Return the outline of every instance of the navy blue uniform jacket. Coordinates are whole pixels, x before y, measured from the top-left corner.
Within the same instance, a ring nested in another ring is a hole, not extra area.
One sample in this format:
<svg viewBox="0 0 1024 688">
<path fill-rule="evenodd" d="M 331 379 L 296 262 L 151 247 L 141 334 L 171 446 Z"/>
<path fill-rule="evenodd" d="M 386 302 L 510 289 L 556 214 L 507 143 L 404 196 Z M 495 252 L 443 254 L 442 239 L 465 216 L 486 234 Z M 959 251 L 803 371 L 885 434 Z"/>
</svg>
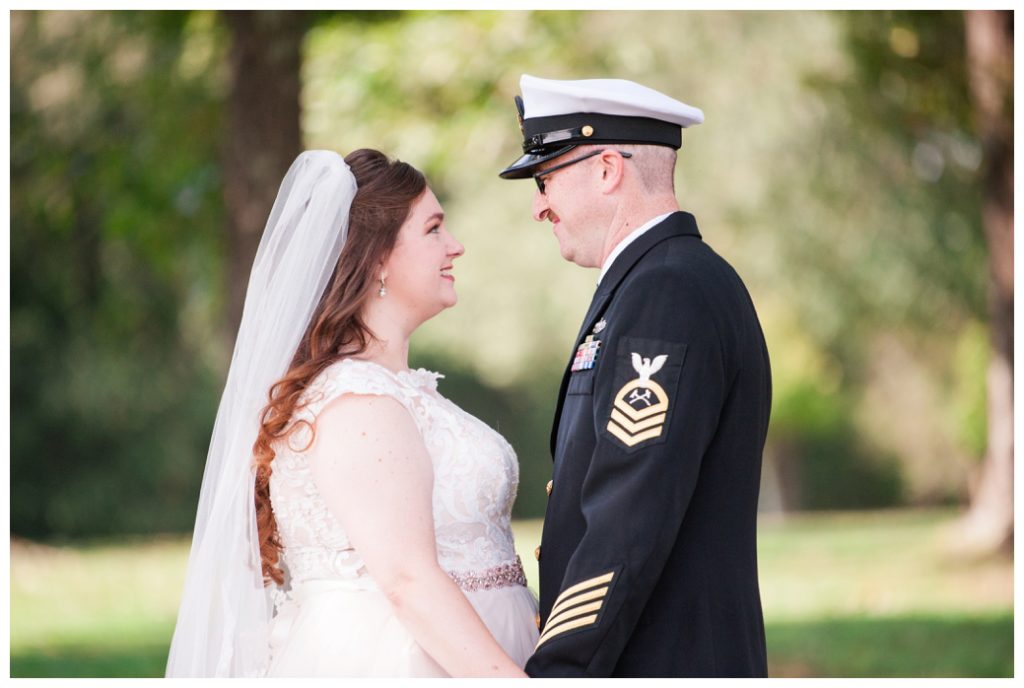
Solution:
<svg viewBox="0 0 1024 688">
<path fill-rule="evenodd" d="M 771 389 L 769 360 L 763 334 L 749 294 L 735 271 L 702 240 L 692 215 L 677 211 L 634 241 L 615 260 L 597 290 L 572 352 L 585 359 L 597 350 L 592 367 L 573 371 L 571 360 L 561 385 L 552 434 L 553 473 L 539 556 L 541 638 L 525 670 L 535 677 L 616 676 L 766 676 L 766 651 L 757 573 L 756 519 L 763 448 L 769 420 Z"/>
</svg>

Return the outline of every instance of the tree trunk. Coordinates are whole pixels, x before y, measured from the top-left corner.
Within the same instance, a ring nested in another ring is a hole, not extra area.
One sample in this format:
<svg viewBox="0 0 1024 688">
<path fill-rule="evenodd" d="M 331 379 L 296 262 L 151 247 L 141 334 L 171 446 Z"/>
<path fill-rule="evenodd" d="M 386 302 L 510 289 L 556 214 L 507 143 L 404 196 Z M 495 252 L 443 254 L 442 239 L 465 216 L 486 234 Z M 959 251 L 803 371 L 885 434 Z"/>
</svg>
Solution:
<svg viewBox="0 0 1024 688">
<path fill-rule="evenodd" d="M 224 187 L 229 243 L 228 283 L 229 295 L 227 330 L 231 349 L 240 323 L 249 274 L 262 233 L 283 176 L 301 149 L 300 112 L 300 52 L 306 19 L 305 13 L 290 11 L 247 11 L 223 12 L 231 37 L 229 57 L 230 84 L 227 111 L 227 129 L 223 155 Z"/>
<path fill-rule="evenodd" d="M 986 453 L 971 499 L 970 509 L 961 523 L 960 532 L 969 548 L 977 552 L 1012 551 L 1013 541 L 1013 142 L 1012 107 L 1013 71 L 1013 13 L 1006 11 L 967 11 L 965 17 L 968 77 L 977 130 L 984 150 L 984 181 L 983 220 L 989 259 L 990 287 L 989 291 L 991 355 L 987 380 L 988 438 Z"/>
</svg>

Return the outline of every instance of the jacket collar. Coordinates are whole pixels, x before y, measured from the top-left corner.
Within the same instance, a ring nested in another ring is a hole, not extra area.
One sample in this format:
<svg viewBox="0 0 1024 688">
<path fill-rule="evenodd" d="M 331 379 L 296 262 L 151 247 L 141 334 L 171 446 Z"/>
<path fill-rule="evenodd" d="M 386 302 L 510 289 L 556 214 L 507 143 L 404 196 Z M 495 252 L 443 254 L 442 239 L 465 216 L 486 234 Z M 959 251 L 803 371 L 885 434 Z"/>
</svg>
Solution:
<svg viewBox="0 0 1024 688">
<path fill-rule="evenodd" d="M 694 215 L 683 211 L 673 213 L 632 242 L 614 261 L 598 287 L 576 341 L 577 345 L 584 334 L 590 330 L 606 304 L 621 282 L 639 260 L 659 243 L 671 237 L 688 235 L 701 238 Z"/>
<path fill-rule="evenodd" d="M 634 241 L 615 259 L 598 288 L 597 293 L 611 292 L 639 259 L 658 243 L 669 237 L 679 235 L 690 235 L 701 238 L 694 215 L 683 211 L 673 212 L 661 222 L 643 234 Z"/>
</svg>

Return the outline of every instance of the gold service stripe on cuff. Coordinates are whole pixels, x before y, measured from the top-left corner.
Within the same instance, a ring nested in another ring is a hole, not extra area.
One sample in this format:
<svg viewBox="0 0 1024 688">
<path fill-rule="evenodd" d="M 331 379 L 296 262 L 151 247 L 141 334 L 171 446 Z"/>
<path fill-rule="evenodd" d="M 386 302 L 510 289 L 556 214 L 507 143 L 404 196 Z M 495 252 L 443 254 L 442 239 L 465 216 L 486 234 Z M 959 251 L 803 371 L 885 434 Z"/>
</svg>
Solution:
<svg viewBox="0 0 1024 688">
<path fill-rule="evenodd" d="M 535 650 L 541 646 L 545 642 L 559 635 L 574 629 L 582 627 L 594 623 L 597 619 L 597 615 L 595 614 L 564 623 L 552 629 L 539 638 Z"/>
<path fill-rule="evenodd" d="M 549 614 L 549 624 L 551 618 L 558 615 L 561 611 L 580 603 L 604 597 L 610 587 L 606 586 L 566 598 L 555 604 Z"/>
<path fill-rule="evenodd" d="M 568 619 L 574 618 L 590 612 L 596 612 L 600 610 L 604 600 L 602 599 L 594 602 L 567 609 L 560 614 L 549 617 L 545 631 L 558 625 Z"/>
<path fill-rule="evenodd" d="M 561 601 L 566 598 L 584 590 L 606 583 L 610 583 L 614 575 L 614 570 L 607 573 L 578 583 L 562 591 L 556 600 L 554 606 L 558 606 Z"/>
</svg>

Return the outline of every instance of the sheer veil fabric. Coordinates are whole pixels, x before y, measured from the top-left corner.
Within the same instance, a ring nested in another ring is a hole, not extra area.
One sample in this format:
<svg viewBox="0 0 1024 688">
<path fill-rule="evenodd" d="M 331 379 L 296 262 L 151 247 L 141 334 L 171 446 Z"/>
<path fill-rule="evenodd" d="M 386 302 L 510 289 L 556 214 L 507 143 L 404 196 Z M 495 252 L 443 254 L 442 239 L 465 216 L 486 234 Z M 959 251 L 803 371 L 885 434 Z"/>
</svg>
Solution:
<svg viewBox="0 0 1024 688">
<path fill-rule="evenodd" d="M 347 236 L 349 211 L 357 189 L 355 179 L 342 157 L 331 151 L 308 151 L 299 155 L 285 176 L 264 231 L 251 272 L 241 322 L 224 391 L 220 401 L 205 468 L 181 604 L 166 668 L 167 677 L 261 676 L 268 663 L 268 631 L 272 610 L 268 589 L 264 587 L 255 519 L 253 449 L 259 426 L 259 412 L 266 403 L 270 386 L 284 375 L 336 265 Z"/>
</svg>

